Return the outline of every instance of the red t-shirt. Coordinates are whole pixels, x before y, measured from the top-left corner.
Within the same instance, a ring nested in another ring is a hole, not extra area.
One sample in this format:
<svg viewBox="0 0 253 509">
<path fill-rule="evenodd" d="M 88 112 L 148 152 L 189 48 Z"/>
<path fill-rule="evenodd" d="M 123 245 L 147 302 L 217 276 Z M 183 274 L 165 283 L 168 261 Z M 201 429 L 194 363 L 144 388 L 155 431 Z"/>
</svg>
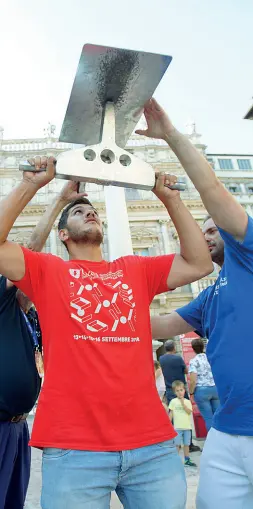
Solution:
<svg viewBox="0 0 253 509">
<path fill-rule="evenodd" d="M 32 446 L 99 451 L 116 451 L 136 448 L 170 439 L 176 435 L 158 395 L 155 382 L 153 363 L 149 306 L 154 296 L 168 290 L 166 281 L 175 255 L 151 257 L 126 256 L 112 262 L 93 262 L 81 260 L 65 261 L 54 255 L 33 252 L 23 248 L 26 270 L 24 278 L 15 283 L 34 303 L 38 311 L 43 339 L 45 378 L 36 413 L 31 442 Z"/>
</svg>

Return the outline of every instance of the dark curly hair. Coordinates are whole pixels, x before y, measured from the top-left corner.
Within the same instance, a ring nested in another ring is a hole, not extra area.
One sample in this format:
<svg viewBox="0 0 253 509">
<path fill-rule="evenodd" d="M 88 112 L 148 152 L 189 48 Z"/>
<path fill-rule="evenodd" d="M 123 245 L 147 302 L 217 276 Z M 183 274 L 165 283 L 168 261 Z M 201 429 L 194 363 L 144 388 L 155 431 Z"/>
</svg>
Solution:
<svg viewBox="0 0 253 509">
<path fill-rule="evenodd" d="M 60 217 L 58 224 L 58 231 L 59 231 L 67 227 L 67 223 L 70 210 L 75 206 L 79 204 L 89 205 L 92 206 L 92 205 L 88 199 L 84 198 L 78 198 L 78 199 L 72 202 L 64 208 Z"/>
</svg>

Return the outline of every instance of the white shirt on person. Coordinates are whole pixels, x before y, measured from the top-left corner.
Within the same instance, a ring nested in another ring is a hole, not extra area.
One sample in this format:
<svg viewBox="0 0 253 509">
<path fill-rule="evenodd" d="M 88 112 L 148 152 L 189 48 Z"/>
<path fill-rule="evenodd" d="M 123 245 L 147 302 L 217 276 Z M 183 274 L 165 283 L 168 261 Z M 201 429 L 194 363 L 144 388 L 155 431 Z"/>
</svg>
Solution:
<svg viewBox="0 0 253 509">
<path fill-rule="evenodd" d="M 215 384 L 212 373 L 210 365 L 207 359 L 207 357 L 205 353 L 200 353 L 202 354 L 197 354 L 194 358 L 190 360 L 189 367 L 189 373 L 196 373 L 197 375 L 197 379 L 196 386 L 199 387 L 214 386 Z"/>
<path fill-rule="evenodd" d="M 164 395 L 166 390 L 164 378 L 162 372 L 159 377 L 158 375 L 158 378 L 156 378 L 156 385 L 158 393 L 161 399 L 162 399 Z"/>
</svg>

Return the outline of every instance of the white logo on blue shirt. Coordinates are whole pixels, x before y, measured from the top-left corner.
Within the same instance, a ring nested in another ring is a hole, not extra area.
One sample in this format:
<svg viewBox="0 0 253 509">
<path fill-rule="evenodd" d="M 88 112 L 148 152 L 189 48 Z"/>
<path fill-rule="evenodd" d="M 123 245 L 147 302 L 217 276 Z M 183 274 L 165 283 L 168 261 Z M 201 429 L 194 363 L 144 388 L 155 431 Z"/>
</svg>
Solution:
<svg viewBox="0 0 253 509">
<path fill-rule="evenodd" d="M 221 287 L 227 286 L 228 283 L 227 278 L 228 277 L 223 277 L 225 278 L 220 278 L 219 283 L 216 284 L 214 292 L 214 295 L 218 295 L 219 293 L 220 286 Z"/>
</svg>

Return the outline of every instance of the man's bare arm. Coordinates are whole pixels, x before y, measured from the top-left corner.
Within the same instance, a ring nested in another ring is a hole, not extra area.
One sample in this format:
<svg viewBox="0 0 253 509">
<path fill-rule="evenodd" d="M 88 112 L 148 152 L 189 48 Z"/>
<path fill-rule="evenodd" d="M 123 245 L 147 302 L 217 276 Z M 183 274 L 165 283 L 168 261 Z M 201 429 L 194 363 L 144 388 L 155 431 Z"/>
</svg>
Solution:
<svg viewBox="0 0 253 509">
<path fill-rule="evenodd" d="M 64 207 L 69 203 L 77 199 L 87 195 L 85 192 L 81 193 L 78 192 L 79 183 L 72 181 L 68 181 L 63 187 L 61 191 L 55 200 L 47 207 L 45 212 L 34 229 L 32 233 L 31 237 L 27 245 L 28 248 L 34 251 L 39 252 L 43 249 L 49 234 L 57 217 Z M 7 289 L 12 287 L 13 283 L 7 279 L 7 283 L 6 285 Z"/>
<path fill-rule="evenodd" d="M 180 334 L 184 334 L 188 332 L 194 331 L 194 328 L 190 325 L 182 318 L 180 316 L 177 312 L 172 312 L 170 315 L 156 316 L 151 317 L 152 337 L 154 339 L 166 339 L 171 338 Z"/>
<path fill-rule="evenodd" d="M 178 197 L 173 200 L 164 201 L 165 205 L 177 231 L 180 244 L 180 254 L 176 254 L 174 259 L 168 279 L 168 288 L 173 289 L 179 286 L 183 286 L 199 279 L 209 274 L 213 271 L 213 266 L 208 247 L 202 232 L 200 228 L 194 219 L 191 214 L 178 195 Z"/>
<path fill-rule="evenodd" d="M 200 194 L 204 205 L 216 224 L 231 234 L 238 240 L 243 240 L 246 232 L 248 219 L 245 211 L 218 179 L 213 170 L 205 158 L 203 157 L 186 137 L 176 130 L 165 112 L 153 98 L 147 105 L 145 111 L 148 127 L 147 131 L 138 131 L 138 133 L 151 137 L 160 138 L 165 140 L 177 156 L 189 177 Z"/>
<path fill-rule="evenodd" d="M 179 159 L 186 172 L 199 192 L 203 202 L 207 210 L 216 224 L 232 235 L 238 240 L 243 240 L 246 232 L 248 220 L 247 214 L 240 204 L 235 199 L 218 179 L 208 162 L 197 150 L 186 137 L 175 129 L 166 136 L 166 140 Z"/>
<path fill-rule="evenodd" d="M 8 279 L 14 280 L 18 280 L 22 279 L 25 273 L 25 266 L 23 253 L 21 248 L 18 244 L 7 241 L 7 237 L 15 221 L 25 207 L 30 201 L 39 189 L 47 184 L 54 178 L 55 172 L 55 162 L 54 158 L 39 158 L 34 159 L 35 169 L 45 169 L 45 171 L 38 172 L 30 172 L 24 173 L 23 179 L 19 185 L 11 191 L 9 195 L 0 202 L 0 222 L 1 226 L 0 233 L 0 273 Z"/>
<path fill-rule="evenodd" d="M 158 174 L 157 178 L 156 185 L 153 191 L 165 206 L 173 222 L 178 234 L 180 245 L 180 255 L 176 255 L 174 260 L 167 280 L 168 288 L 172 289 L 195 281 L 212 272 L 213 266 L 210 255 L 209 250 L 202 232 L 187 208 L 181 200 L 179 192 L 168 189 L 167 185 L 173 184 L 175 177 L 170 175 Z"/>
<path fill-rule="evenodd" d="M 64 207 L 71 202 L 84 196 L 87 196 L 87 192 L 79 193 L 79 183 L 72 181 L 68 181 L 63 188 L 55 200 L 47 208 L 43 216 L 39 221 L 32 234 L 27 247 L 32 250 L 38 252 L 42 250 L 44 246 L 56 219 Z"/>
</svg>

